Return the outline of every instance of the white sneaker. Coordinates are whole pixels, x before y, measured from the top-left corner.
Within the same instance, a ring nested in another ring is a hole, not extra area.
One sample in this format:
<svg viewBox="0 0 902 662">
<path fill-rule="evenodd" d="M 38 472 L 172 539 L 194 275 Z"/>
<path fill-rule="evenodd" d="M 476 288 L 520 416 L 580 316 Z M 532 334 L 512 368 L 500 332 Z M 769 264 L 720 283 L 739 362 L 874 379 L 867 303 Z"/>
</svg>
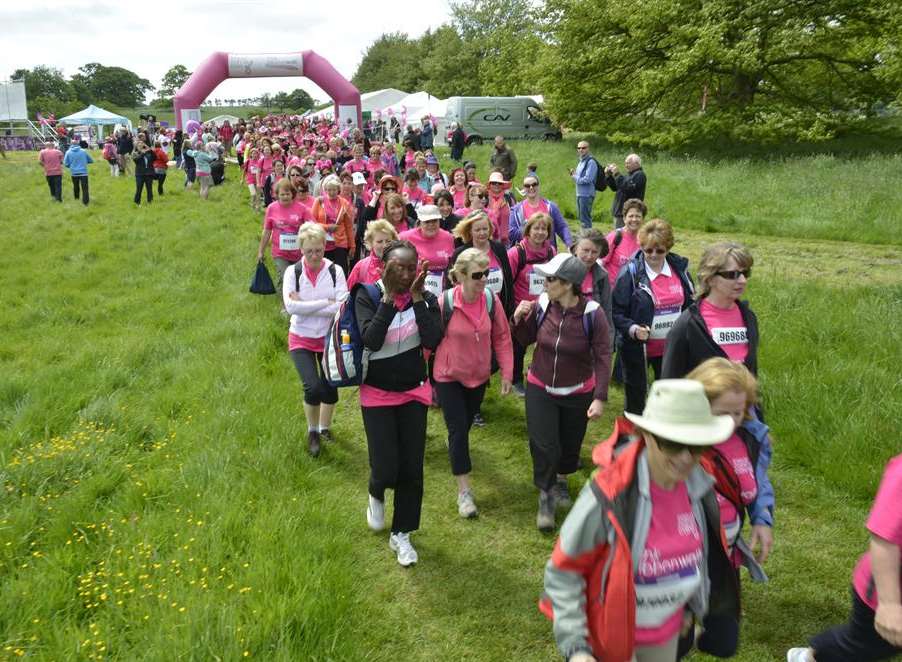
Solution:
<svg viewBox="0 0 902 662">
<path fill-rule="evenodd" d="M 787 651 L 787 662 L 814 662 L 812 657 L 810 648 L 792 648 Z"/>
<path fill-rule="evenodd" d="M 472 491 L 469 489 L 459 494 L 457 500 L 459 515 L 463 518 L 473 518 L 477 516 L 478 512 Z"/>
<path fill-rule="evenodd" d="M 367 523 L 370 528 L 375 531 L 381 531 L 385 528 L 384 517 L 385 511 L 384 502 L 377 499 L 370 494 L 366 513 Z"/>
<path fill-rule="evenodd" d="M 398 563 L 404 567 L 408 567 L 418 562 L 418 556 L 416 551 L 410 541 L 410 533 L 391 533 L 389 541 L 389 546 L 391 550 L 397 553 L 397 557 Z"/>
</svg>

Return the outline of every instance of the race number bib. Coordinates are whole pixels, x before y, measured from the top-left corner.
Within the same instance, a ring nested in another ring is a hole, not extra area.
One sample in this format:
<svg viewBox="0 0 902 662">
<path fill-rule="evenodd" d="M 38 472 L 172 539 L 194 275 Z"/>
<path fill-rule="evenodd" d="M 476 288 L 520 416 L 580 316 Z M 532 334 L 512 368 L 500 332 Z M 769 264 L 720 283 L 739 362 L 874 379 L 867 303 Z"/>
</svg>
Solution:
<svg viewBox="0 0 902 662">
<path fill-rule="evenodd" d="M 252 166 L 251 169 L 251 173 L 254 174 L 258 174 L 260 171 L 258 167 L 254 166 Z"/>
<path fill-rule="evenodd" d="M 673 326 L 681 314 L 681 304 L 675 304 L 673 305 L 655 309 L 650 335 L 650 339 L 659 340 L 665 339 Z"/>
<path fill-rule="evenodd" d="M 682 609 L 701 584 L 701 579 L 697 566 L 685 567 L 669 576 L 645 582 L 637 581 L 635 585 L 636 605 L 636 626 L 643 628 L 654 628 L 663 625 L 677 610 Z"/>
<path fill-rule="evenodd" d="M 487 280 L 487 286 L 494 294 L 500 294 L 503 287 L 503 275 L 500 268 L 495 268 L 490 270 L 490 273 Z"/>
<path fill-rule="evenodd" d="M 747 327 L 716 327 L 711 330 L 713 340 L 719 345 L 748 344 Z"/>
<path fill-rule="evenodd" d="M 437 297 L 441 297 L 443 289 L 443 272 L 439 272 L 429 271 L 425 280 L 425 289 Z"/>
<path fill-rule="evenodd" d="M 280 234 L 279 239 L 279 249 L 283 251 L 295 251 L 299 250 L 299 245 L 298 234 Z"/>
<path fill-rule="evenodd" d="M 540 296 L 545 290 L 545 277 L 539 273 L 532 271 L 529 275 L 529 294 L 532 296 Z"/>
</svg>

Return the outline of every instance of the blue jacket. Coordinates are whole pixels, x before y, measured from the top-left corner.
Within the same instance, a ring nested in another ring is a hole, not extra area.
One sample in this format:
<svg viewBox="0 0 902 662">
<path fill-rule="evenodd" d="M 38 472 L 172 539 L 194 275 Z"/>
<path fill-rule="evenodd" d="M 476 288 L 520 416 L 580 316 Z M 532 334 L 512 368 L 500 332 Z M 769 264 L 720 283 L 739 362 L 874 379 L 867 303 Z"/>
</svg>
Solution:
<svg viewBox="0 0 902 662">
<path fill-rule="evenodd" d="M 587 154 L 581 158 L 572 177 L 576 184 L 576 195 L 579 197 L 594 197 L 596 193 L 595 182 L 598 171 L 598 164 L 594 157 Z"/>
<path fill-rule="evenodd" d="M 430 121 L 423 124 L 420 135 L 420 147 L 424 150 L 433 148 L 434 140 L 433 127 Z"/>
<path fill-rule="evenodd" d="M 550 238 L 554 241 L 556 250 L 557 246 L 556 236 L 560 236 L 566 248 L 570 247 L 573 241 L 568 225 L 564 219 L 560 210 L 556 204 L 542 197 L 542 199 L 548 207 L 550 215 L 553 221 L 553 236 Z M 523 239 L 522 230 L 528 219 L 524 218 L 524 200 L 512 207 L 509 217 L 509 245 L 513 246 Z"/>
<path fill-rule="evenodd" d="M 765 525 L 773 528 L 773 515 L 775 504 L 774 490 L 768 475 L 768 470 L 772 457 L 772 449 L 769 437 L 769 427 L 758 419 L 753 419 L 743 423 L 742 427 L 758 443 L 758 455 L 755 470 L 758 493 L 755 499 L 748 507 L 748 513 L 752 525 Z"/>
<path fill-rule="evenodd" d="M 67 151 L 64 157 L 63 165 L 70 170 L 71 176 L 88 176 L 88 171 L 87 166 L 94 162 L 91 156 L 77 144 L 73 144 Z"/>
</svg>

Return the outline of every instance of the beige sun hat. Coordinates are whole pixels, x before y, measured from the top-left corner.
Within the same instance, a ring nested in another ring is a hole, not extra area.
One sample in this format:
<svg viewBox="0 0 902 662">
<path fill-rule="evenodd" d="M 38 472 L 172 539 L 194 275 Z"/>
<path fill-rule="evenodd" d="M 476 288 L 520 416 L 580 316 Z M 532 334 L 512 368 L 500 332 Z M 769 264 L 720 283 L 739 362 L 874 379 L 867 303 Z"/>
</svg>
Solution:
<svg viewBox="0 0 902 662">
<path fill-rule="evenodd" d="M 625 416 L 641 429 L 668 440 L 692 446 L 704 446 L 715 445 L 728 439 L 734 431 L 734 420 L 728 415 L 713 416 L 702 384 L 696 380 L 684 379 L 663 379 L 653 382 L 642 416 L 624 411 Z"/>
</svg>

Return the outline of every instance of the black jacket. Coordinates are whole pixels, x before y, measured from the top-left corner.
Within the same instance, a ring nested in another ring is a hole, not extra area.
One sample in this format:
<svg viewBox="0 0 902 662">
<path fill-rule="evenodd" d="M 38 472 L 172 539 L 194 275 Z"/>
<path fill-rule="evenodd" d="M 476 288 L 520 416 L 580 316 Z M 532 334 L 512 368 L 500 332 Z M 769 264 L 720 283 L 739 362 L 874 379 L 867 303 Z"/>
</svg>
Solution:
<svg viewBox="0 0 902 662">
<path fill-rule="evenodd" d="M 457 215 L 452 212 L 445 218 L 440 219 L 440 228 L 448 232 L 453 232 L 453 230 L 460 221 L 461 217 Z M 455 239 L 455 244 L 460 245 L 460 240 Z"/>
<path fill-rule="evenodd" d="M 134 153 L 133 160 L 135 164 L 135 176 L 154 176 L 155 172 L 152 164 L 155 158 L 155 156 L 152 150 L 149 149 L 142 153 Z"/>
<path fill-rule="evenodd" d="M 134 150 L 134 143 L 131 135 L 127 134 L 117 138 L 117 151 L 120 155 L 129 154 Z"/>
<path fill-rule="evenodd" d="M 610 345 L 613 350 L 614 332 L 614 328 L 612 310 L 612 292 L 608 275 L 607 270 L 596 262 L 593 266 L 592 270 L 593 278 L 593 287 L 592 298 L 602 307 L 605 312 L 608 323 Z"/>
<path fill-rule="evenodd" d="M 503 283 L 502 289 L 498 296 L 504 308 L 506 314 L 509 319 L 512 316 L 514 307 L 513 292 L 513 284 L 514 280 L 507 254 L 507 252 L 502 243 L 489 239 L 490 248 L 500 266 L 502 271 Z M 472 243 L 459 245 L 455 250 L 450 260 L 446 271 L 445 284 L 446 289 L 450 288 L 452 284 L 449 278 L 449 274 L 459 255 L 465 250 L 473 247 Z"/>
<path fill-rule="evenodd" d="M 626 175 L 620 174 L 615 178 L 610 175 L 606 175 L 606 184 L 612 190 L 616 192 L 612 203 L 612 216 L 622 216 L 623 212 L 623 206 L 626 201 L 632 198 L 644 200 L 647 180 L 644 172 L 641 167 L 631 173 L 627 173 Z"/>
<path fill-rule="evenodd" d="M 641 353 L 643 342 L 633 338 L 628 334 L 632 325 L 651 326 L 654 318 L 654 304 L 650 282 L 646 271 L 644 254 L 640 250 L 621 270 L 616 281 L 613 294 L 612 310 L 614 325 L 622 340 L 622 351 L 626 354 Z M 666 257 L 671 270 L 679 276 L 683 287 L 684 297 L 682 309 L 686 310 L 692 302 L 694 287 L 688 271 L 688 259 L 670 252 Z M 673 333 L 673 329 L 667 339 L 669 346 Z"/>
<path fill-rule="evenodd" d="M 714 341 L 699 309 L 699 302 L 693 302 L 680 316 L 669 333 L 667 346 L 663 361 L 662 378 L 682 378 L 706 359 L 714 357 L 728 358 L 725 352 Z M 758 325 L 756 316 L 746 301 L 738 301 L 738 305 L 747 330 L 748 342 L 748 353 L 744 363 L 751 373 L 757 376 L 757 354 L 759 339 Z"/>
<path fill-rule="evenodd" d="M 365 384 L 389 391 L 396 392 L 408 391 L 418 386 L 427 379 L 426 361 L 423 357 L 423 348 L 436 349 L 443 336 L 440 309 L 436 297 L 427 291 L 422 302 L 408 304 L 413 308 L 420 337 L 421 345 L 397 355 L 369 361 Z M 393 304 L 388 304 L 381 301 L 375 306 L 368 292 L 363 288 L 355 288 L 354 306 L 358 324 L 365 349 L 375 351 L 382 349 L 388 329 L 397 312 Z"/>
</svg>

